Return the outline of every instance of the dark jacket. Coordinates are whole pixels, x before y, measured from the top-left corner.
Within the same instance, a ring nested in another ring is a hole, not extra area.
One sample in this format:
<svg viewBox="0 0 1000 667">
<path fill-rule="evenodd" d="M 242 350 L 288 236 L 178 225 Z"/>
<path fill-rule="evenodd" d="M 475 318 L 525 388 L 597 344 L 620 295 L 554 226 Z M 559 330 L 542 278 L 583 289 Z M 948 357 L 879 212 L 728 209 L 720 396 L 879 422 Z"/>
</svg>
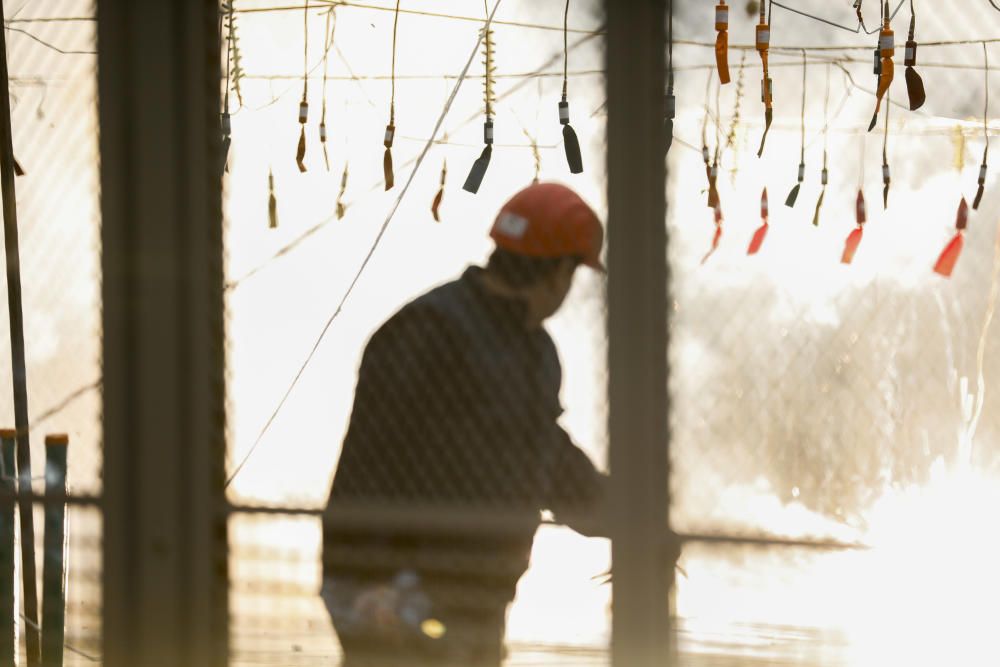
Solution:
<svg viewBox="0 0 1000 667">
<path fill-rule="evenodd" d="M 326 574 L 381 579 L 408 568 L 426 577 L 493 588 L 498 599 L 512 600 L 515 584 L 526 567 L 541 508 L 560 513 L 584 513 L 600 500 L 604 478 L 558 424 L 561 369 L 554 344 L 544 329 L 526 330 L 523 304 L 486 292 L 479 279 L 482 270 L 473 266 L 457 280 L 433 290 L 397 311 L 370 339 L 361 364 L 352 415 L 330 495 L 324 533 L 324 566 Z M 349 517 L 351 507 L 412 511 L 415 521 L 404 524 L 375 521 L 345 524 L 328 520 L 339 510 Z M 473 522 L 449 521 L 449 516 L 473 517 Z M 431 529 L 421 518 L 438 521 Z"/>
</svg>

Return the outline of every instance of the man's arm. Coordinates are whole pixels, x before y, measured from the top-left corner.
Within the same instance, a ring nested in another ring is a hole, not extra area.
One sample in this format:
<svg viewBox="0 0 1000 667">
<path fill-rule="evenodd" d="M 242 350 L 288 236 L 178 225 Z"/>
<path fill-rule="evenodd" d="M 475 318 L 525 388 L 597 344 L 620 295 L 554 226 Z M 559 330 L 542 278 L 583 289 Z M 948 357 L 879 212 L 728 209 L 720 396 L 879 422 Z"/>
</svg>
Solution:
<svg viewBox="0 0 1000 667">
<path fill-rule="evenodd" d="M 575 445 L 565 430 L 556 424 L 546 477 L 548 482 L 546 504 L 560 522 L 587 536 L 608 536 L 610 529 L 607 518 L 608 476 L 598 471 L 586 454 Z"/>
</svg>

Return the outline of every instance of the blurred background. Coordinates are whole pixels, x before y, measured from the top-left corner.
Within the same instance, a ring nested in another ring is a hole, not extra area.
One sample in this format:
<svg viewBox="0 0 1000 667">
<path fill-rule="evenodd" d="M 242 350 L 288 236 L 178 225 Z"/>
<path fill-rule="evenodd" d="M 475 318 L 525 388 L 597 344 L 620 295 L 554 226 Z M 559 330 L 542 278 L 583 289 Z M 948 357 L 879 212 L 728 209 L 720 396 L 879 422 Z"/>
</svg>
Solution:
<svg viewBox="0 0 1000 667">
<path fill-rule="evenodd" d="M 993 168 L 979 209 L 971 214 L 962 256 L 950 280 L 931 270 L 953 233 L 960 199 L 973 200 L 986 139 L 999 128 L 984 106 L 999 80 L 985 71 L 983 53 L 1000 66 L 1000 12 L 988 1 L 890 3 L 896 42 L 896 78 L 875 130 L 867 131 L 875 104 L 872 53 L 878 37 L 860 28 L 851 1 L 790 0 L 768 4 L 775 117 L 762 158 L 755 156 L 763 127 L 760 60 L 753 48 L 756 3 L 730 3 L 730 84 L 720 87 L 714 64 L 714 3 L 674 3 L 672 58 L 677 111 L 667 163 L 672 528 L 684 538 L 673 604 L 683 664 L 939 664 L 996 664 L 1000 649 L 991 630 L 1000 618 L 1000 542 L 994 512 L 1000 498 L 1000 401 L 994 393 L 1000 363 L 992 318 L 998 290 L 998 192 Z M 492 247 L 487 234 L 501 203 L 536 177 L 570 185 L 607 219 L 603 4 L 572 0 L 568 16 L 568 96 L 586 170 L 568 173 L 557 109 L 563 83 L 563 2 L 502 0 L 494 21 L 496 147 L 483 186 L 474 196 L 460 187 L 482 144 L 484 67 L 479 54 L 462 77 L 486 13 L 480 4 L 446 0 L 400 5 L 393 76 L 393 2 L 284 3 L 239 0 L 220 9 L 222 88 L 228 92 L 232 131 L 224 182 L 226 307 L 227 495 L 231 664 L 333 665 L 340 650 L 319 596 L 321 519 L 348 420 L 360 356 L 371 333 L 405 302 L 486 259 Z M 71 492 L 93 497 L 102 493 L 100 212 L 95 8 L 90 1 L 5 2 L 15 155 L 26 172 L 17 182 L 33 458 L 43 461 L 42 434 L 67 432 Z M 545 524 L 508 617 L 509 664 L 610 664 L 610 543 Z M 562 424 L 600 469 L 607 470 L 607 303 L 602 276 L 580 272 L 565 308 L 548 324 L 563 365 Z M 67 664 L 100 662 L 101 512 L 75 506 L 69 512 Z M 927 103 L 915 113 L 907 108 L 902 49 L 913 9 Z M 860 188 L 868 204 L 864 239 L 852 264 L 839 262 Z M 722 236 L 710 257 L 715 227 L 702 147 L 717 155 Z M 381 159 L 394 87 L 396 188 L 384 192 Z M 308 83 L 305 173 L 295 163 L 304 74 Z M 759 254 L 747 256 L 767 187 L 770 230 Z M 797 175 L 804 127 L 805 178 L 795 207 L 783 205 Z M 817 227 L 813 225 L 825 149 L 830 172 Z M 861 6 L 867 31 L 880 25 L 877 1 Z M 883 207 L 882 150 L 892 171 L 888 207 Z M 430 209 L 447 165 L 439 223 Z M 1 400 L 0 426 L 13 423 L 13 403 Z M 324 110 L 328 136 L 325 159 L 317 125 Z M 8 349 L 6 309 L 0 315 L 0 342 Z M 10 366 L 0 362 L 0 383 L 10 386 Z M 456 94 L 435 137 L 435 126 L 452 92 Z"/>
</svg>

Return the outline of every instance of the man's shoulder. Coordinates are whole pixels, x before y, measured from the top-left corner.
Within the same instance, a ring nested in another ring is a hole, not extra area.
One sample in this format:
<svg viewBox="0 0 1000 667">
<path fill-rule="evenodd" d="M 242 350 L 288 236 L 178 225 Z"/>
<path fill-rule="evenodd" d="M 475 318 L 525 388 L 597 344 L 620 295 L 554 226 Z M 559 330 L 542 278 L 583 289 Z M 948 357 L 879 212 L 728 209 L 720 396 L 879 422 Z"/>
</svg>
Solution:
<svg viewBox="0 0 1000 667">
<path fill-rule="evenodd" d="M 427 292 L 413 299 L 401 307 L 382 324 L 376 334 L 394 332 L 418 335 L 442 332 L 459 328 L 468 299 L 467 287 L 462 284 L 462 279 L 457 279 L 433 288 Z"/>
</svg>

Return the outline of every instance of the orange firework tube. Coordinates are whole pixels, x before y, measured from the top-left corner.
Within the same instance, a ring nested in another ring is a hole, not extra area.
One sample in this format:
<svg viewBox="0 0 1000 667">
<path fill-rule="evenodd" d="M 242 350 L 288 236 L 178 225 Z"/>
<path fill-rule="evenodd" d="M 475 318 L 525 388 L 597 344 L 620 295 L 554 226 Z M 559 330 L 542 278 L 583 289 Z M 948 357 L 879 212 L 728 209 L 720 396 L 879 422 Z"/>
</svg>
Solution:
<svg viewBox="0 0 1000 667">
<path fill-rule="evenodd" d="M 766 236 L 769 227 L 768 220 L 769 216 L 767 191 L 765 186 L 763 190 L 761 200 L 761 211 L 762 225 L 756 231 L 748 248 L 747 255 L 753 255 L 758 253 Z"/>
<path fill-rule="evenodd" d="M 718 249 L 721 239 L 723 231 L 722 229 L 723 217 L 722 211 L 720 206 L 716 206 L 714 209 L 714 218 L 715 230 L 711 246 L 709 250 L 703 258 L 701 263 L 704 264 L 714 253 Z"/>
<path fill-rule="evenodd" d="M 878 83 L 876 107 L 868 131 L 874 129 L 884 96 L 888 91 L 894 77 L 894 70 L 893 57 L 895 45 L 894 40 L 894 33 L 890 26 L 890 13 L 886 2 L 882 29 L 879 38 L 879 55 L 881 59 L 881 66 Z"/>
<path fill-rule="evenodd" d="M 851 264 L 863 238 L 863 228 L 867 220 L 866 211 L 866 206 L 863 191 L 859 190 L 858 196 L 856 202 L 856 227 L 847 238 L 841 260 L 843 264 Z"/>
<path fill-rule="evenodd" d="M 718 34 L 715 46 L 716 63 L 720 81 L 724 85 L 731 82 L 728 61 L 728 39 L 729 7 L 724 0 L 723 0 L 716 6 L 715 17 L 715 28 Z"/>
<path fill-rule="evenodd" d="M 962 251 L 964 243 L 964 233 L 968 223 L 969 207 L 963 196 L 958 209 L 956 223 L 956 233 L 939 257 L 934 267 L 935 272 L 945 277 L 951 277 L 953 271 Z"/>
</svg>

